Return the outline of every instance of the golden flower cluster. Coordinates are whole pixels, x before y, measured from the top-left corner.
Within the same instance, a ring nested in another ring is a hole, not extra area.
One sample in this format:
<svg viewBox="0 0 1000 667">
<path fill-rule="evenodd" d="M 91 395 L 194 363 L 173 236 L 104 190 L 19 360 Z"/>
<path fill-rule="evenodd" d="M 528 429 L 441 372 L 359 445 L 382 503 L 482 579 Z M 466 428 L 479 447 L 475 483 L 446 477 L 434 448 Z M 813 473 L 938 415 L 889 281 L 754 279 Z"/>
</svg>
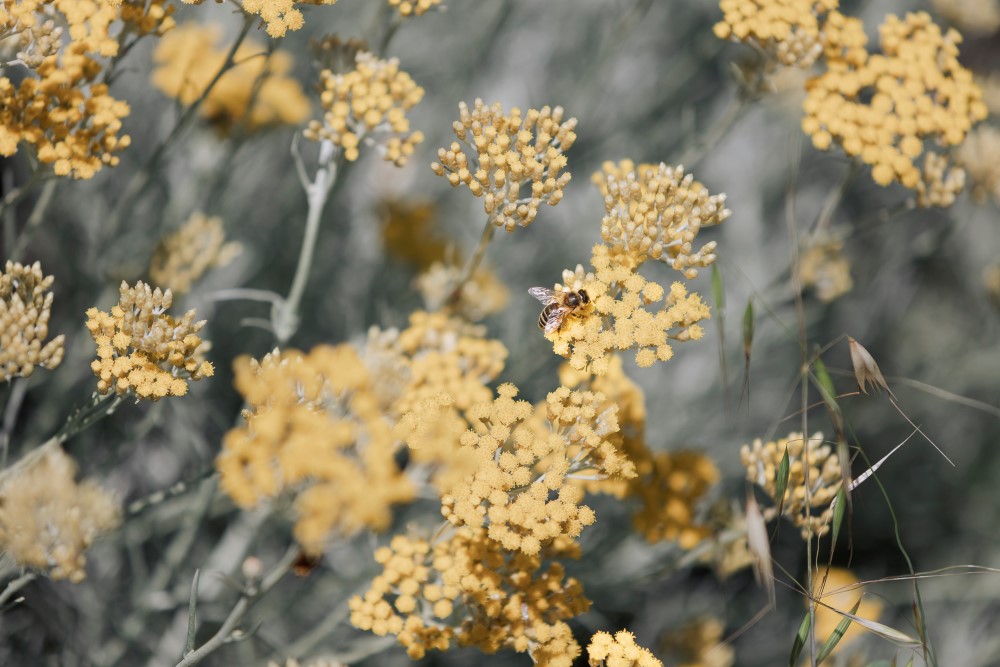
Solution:
<svg viewBox="0 0 1000 667">
<path fill-rule="evenodd" d="M 381 206 L 383 247 L 390 256 L 403 262 L 413 264 L 423 271 L 436 263 L 443 263 L 448 257 L 448 242 L 434 233 L 438 223 L 438 209 L 431 201 L 386 200 Z"/>
<path fill-rule="evenodd" d="M 26 377 L 31 375 L 37 366 L 52 370 L 61 363 L 64 353 L 64 336 L 60 335 L 46 342 L 53 296 L 50 289 L 54 280 L 53 276 L 44 276 L 38 262 L 28 267 L 8 260 L 0 278 L 0 368 L 0 382 L 16 377 Z"/>
<path fill-rule="evenodd" d="M 161 240 L 154 252 L 149 269 L 151 282 L 169 289 L 175 294 L 186 294 L 199 279 L 210 269 L 224 266 L 233 260 L 242 250 L 241 245 L 237 242 L 226 243 L 222 220 L 218 217 L 209 217 L 196 211 L 181 228 Z"/>
<path fill-rule="evenodd" d="M 511 232 L 517 226 L 525 227 L 531 224 L 542 204 L 556 205 L 563 198 L 563 190 L 572 175 L 562 171 L 567 164 L 564 152 L 575 142 L 576 118 L 564 119 L 563 107 L 530 109 L 524 117 L 516 106 L 507 114 L 499 103 L 488 106 L 480 99 L 476 99 L 472 110 L 463 102 L 459 104 L 460 119 L 453 124 L 453 130 L 459 141 L 438 150 L 438 161 L 431 164 L 434 173 L 447 179 L 452 186 L 466 185 L 474 196 L 483 198 L 485 211 L 492 223 Z M 527 185 L 531 192 L 523 191 Z"/>
<path fill-rule="evenodd" d="M 843 251 L 843 242 L 840 238 L 829 236 L 809 240 L 802 250 L 799 259 L 799 273 L 802 286 L 813 290 L 819 300 L 825 303 L 832 302 L 852 289 L 853 283 L 850 272 L 850 260 Z"/>
<path fill-rule="evenodd" d="M 88 310 L 86 326 L 97 345 L 97 359 L 90 365 L 98 379 L 97 391 L 103 395 L 113 391 L 122 396 L 132 390 L 138 399 L 157 400 L 166 396 L 184 396 L 188 391 L 188 380 L 195 381 L 214 375 L 213 365 L 200 356 L 203 341 L 198 334 L 206 321 L 195 321 L 195 310 L 190 310 L 179 320 L 165 313 L 173 303 L 171 290 L 154 289 L 141 281 L 131 288 L 124 280 L 120 287 L 120 301 L 108 313 L 93 307 Z"/>
<path fill-rule="evenodd" d="M 725 206 L 726 194 L 710 195 L 706 187 L 684 171 L 683 166 L 669 167 L 664 164 L 635 166 L 631 160 L 623 160 L 617 164 L 608 161 L 592 178 L 603 196 L 606 212 L 601 224 L 601 236 L 613 254 L 625 254 L 636 267 L 649 258 L 663 261 L 690 279 L 697 277 L 699 267 L 706 267 L 714 263 L 716 242 L 712 241 L 694 251 L 692 244 L 702 228 L 719 224 L 732 214 Z"/>
<path fill-rule="evenodd" d="M 832 636 L 838 626 L 846 618 L 838 612 L 852 613 L 860 618 L 877 622 L 884 606 L 878 598 L 864 595 L 864 587 L 850 570 L 834 567 L 814 571 L 813 578 L 814 593 L 816 597 L 816 638 L 824 641 Z M 866 633 L 859 623 L 852 623 L 832 653 L 841 653 Z M 860 598 L 861 602 L 856 611 L 851 611 Z"/>
<path fill-rule="evenodd" d="M 67 579 L 77 584 L 85 578 L 85 552 L 98 536 L 116 527 L 120 519 L 118 504 L 112 496 L 93 480 L 75 482 L 76 466 L 74 461 L 53 442 L 31 453 L 0 475 L 0 550 L 9 554 L 19 566 L 42 570 L 54 579 Z"/>
<path fill-rule="evenodd" d="M 322 121 L 312 120 L 306 132 L 308 138 L 318 141 L 326 140 L 343 149 L 344 157 L 349 161 L 358 160 L 360 142 L 377 145 L 386 160 L 401 167 L 413 153 L 416 145 L 423 141 L 423 132 L 411 130 L 406 112 L 421 101 L 424 91 L 408 74 L 400 69 L 398 58 L 383 60 L 369 52 L 358 52 L 353 69 L 343 74 L 324 69 L 321 97 L 324 114 Z"/>
<path fill-rule="evenodd" d="M 584 527 L 593 523 L 596 517 L 590 508 L 581 504 L 583 489 L 572 482 L 572 475 L 588 468 L 608 477 L 622 477 L 634 474 L 628 461 L 606 437 L 618 431 L 616 408 L 606 405 L 602 395 L 586 392 L 575 392 L 563 387 L 549 394 L 544 407 L 546 428 L 539 428 L 531 422 L 535 409 L 529 402 L 516 400 L 517 390 L 511 383 L 499 386 L 496 400 L 473 406 L 469 413 L 473 427 L 461 436 L 461 446 L 475 455 L 475 472 L 448 490 L 442 499 L 442 514 L 456 526 L 486 526 L 489 538 L 498 542 L 507 550 L 537 555 L 544 546 L 564 536 L 577 537 Z"/>
<path fill-rule="evenodd" d="M 506 305 L 509 299 L 509 291 L 503 283 L 492 270 L 481 266 L 476 269 L 471 277 L 463 283 L 456 293 L 456 289 L 462 276 L 462 270 L 457 266 L 438 262 L 433 264 L 418 276 L 415 281 L 415 286 L 420 293 L 428 310 L 434 311 L 447 307 L 449 311 L 462 318 L 473 322 L 481 320 L 491 314 L 501 311 Z"/>
<path fill-rule="evenodd" d="M 590 667 L 662 667 L 662 662 L 658 659 L 647 649 L 636 644 L 634 634 L 625 630 L 621 630 L 612 635 L 603 631 L 596 632 L 592 637 L 587 649 Z"/>
<path fill-rule="evenodd" d="M 17 86 L 8 76 L 0 76 L 0 97 L 5 101 L 0 107 L 0 156 L 10 156 L 16 153 L 21 142 L 33 147 L 40 163 L 51 166 L 56 175 L 84 179 L 90 178 L 105 165 L 115 166 L 119 161 L 115 153 L 129 145 L 129 136 L 119 136 L 123 118 L 129 114 L 129 105 L 109 95 L 107 84 L 97 83 L 102 67 L 98 59 L 118 54 L 119 43 L 109 33 L 109 27 L 119 17 L 117 9 L 103 2 L 76 2 L 72 0 L 4 0 L 0 12 L 0 35 L 14 34 L 26 30 L 38 31 L 38 50 L 26 51 L 24 64 L 33 66 Z M 64 25 L 69 39 L 64 43 L 55 25 Z"/>
<path fill-rule="evenodd" d="M 917 205 L 924 208 L 933 207 L 946 207 L 951 205 L 955 200 L 958 194 L 964 189 L 966 181 L 966 171 L 960 166 L 952 165 L 946 156 L 932 152 L 926 152 L 920 180 L 914 189 L 917 196 L 916 201 Z"/>
<path fill-rule="evenodd" d="M 782 65 L 809 68 L 823 52 L 822 16 L 838 7 L 838 0 L 721 0 L 720 7 L 724 13 L 724 18 L 713 27 L 716 37 L 752 44 L 764 51 Z"/>
<path fill-rule="evenodd" d="M 298 31 L 304 24 L 304 18 L 299 7 L 303 5 L 333 5 L 338 0 L 244 0 L 241 6 L 244 11 L 250 14 L 259 16 L 263 22 L 267 33 L 270 37 L 277 38 L 285 36 L 288 31 Z M 200 5 L 205 0 L 183 0 L 184 4 L 193 5 Z"/>
<path fill-rule="evenodd" d="M 245 42 L 237 50 L 233 60 L 235 64 L 218 79 L 199 108 L 199 114 L 223 134 L 238 128 L 243 131 L 253 131 L 268 126 L 285 124 L 296 125 L 308 118 L 311 106 L 300 85 L 290 74 L 294 61 L 290 53 L 279 49 L 267 56 L 265 48 Z M 222 34 L 217 26 L 195 23 L 187 23 L 179 26 L 163 37 L 153 54 L 155 68 L 151 75 L 151 83 L 167 96 L 176 99 L 184 106 L 189 106 L 201 97 L 226 62 L 227 49 L 217 46 Z"/>
<path fill-rule="evenodd" d="M 699 322 L 710 317 L 710 310 L 698 294 L 689 292 L 681 282 L 674 282 L 668 292 L 659 284 L 643 278 L 626 256 L 613 254 L 607 245 L 595 245 L 591 261 L 595 270 L 593 274 L 584 272 L 580 265 L 575 272 L 564 271 L 563 283 L 555 286 L 556 292 L 586 290 L 591 303 L 575 310 L 558 330 L 546 333 L 556 353 L 568 359 L 570 365 L 579 370 L 587 369 L 595 376 L 607 372 L 613 350 L 636 349 L 635 362 L 641 367 L 650 367 L 657 361 L 668 361 L 674 355 L 669 340 L 679 341 L 698 340 L 705 334 Z M 654 304 L 661 304 L 657 310 L 647 309 Z"/>
<path fill-rule="evenodd" d="M 392 436 L 392 428 L 372 387 L 372 377 L 356 350 L 348 345 L 319 345 L 307 354 L 297 351 L 274 351 L 259 361 L 243 356 L 235 362 L 235 385 L 249 407 L 244 413 L 247 424 L 233 428 L 223 438 L 223 450 L 217 460 L 221 486 L 239 506 L 250 508 L 287 490 L 297 491 L 295 537 L 308 553 L 318 553 L 331 532 L 349 535 L 363 528 L 383 530 L 391 523 L 391 505 L 411 500 L 416 490 L 395 463 L 396 440 Z"/>
<path fill-rule="evenodd" d="M 443 0 L 388 0 L 389 6 L 395 8 L 402 17 L 419 16 L 440 5 Z"/>
<path fill-rule="evenodd" d="M 956 160 L 963 168 L 971 184 L 971 195 L 975 201 L 982 203 L 991 198 L 1000 206 L 1000 162 L 997 158 L 1000 153 L 1000 130 L 992 126 L 981 126 L 973 130 L 957 151 Z"/>
<path fill-rule="evenodd" d="M 384 567 L 365 594 L 350 599 L 351 624 L 379 635 L 395 634 L 412 659 L 420 659 L 430 650 L 446 650 L 455 642 L 462 646 L 475 646 L 489 655 L 505 648 L 529 654 L 535 664 L 544 667 L 570 667 L 580 650 L 566 621 L 590 608 L 578 581 L 566 577 L 562 565 L 545 559 L 575 555 L 577 545 L 564 538 L 536 556 L 507 551 L 486 536 L 486 529 L 464 527 L 433 544 L 425 540 L 396 535 L 389 546 L 376 550 L 375 559 Z"/>
<path fill-rule="evenodd" d="M 967 32 L 982 35 L 990 35 L 1000 30 L 1000 2 L 996 0 L 932 0 L 932 4 L 935 10 L 950 23 Z"/>
<path fill-rule="evenodd" d="M 161 36 L 175 27 L 176 23 L 172 16 L 177 8 L 166 0 L 124 0 L 120 5 L 120 18 L 130 31 L 139 36 L 152 35 Z"/>
<path fill-rule="evenodd" d="M 31 25 L 20 23 L 12 24 L 8 21 L 0 39 L 0 56 L 11 66 L 17 61 L 30 69 L 38 68 L 49 56 L 57 55 L 62 45 L 63 28 L 57 25 L 52 18 L 42 21 L 33 16 L 35 22 Z"/>
<path fill-rule="evenodd" d="M 791 519 L 801 530 L 804 539 L 821 536 L 828 532 L 833 514 L 831 504 L 841 486 L 842 476 L 838 455 L 824 442 L 822 433 L 815 433 L 806 442 L 801 433 L 791 433 L 786 437 L 763 444 L 760 439 L 755 439 L 751 446 L 743 445 L 740 452 L 742 465 L 747 469 L 747 479 L 761 487 L 776 504 L 763 511 L 766 521 L 777 517 L 781 500 L 775 497 L 777 490 L 777 474 L 783 456 L 787 450 L 789 461 L 789 474 L 780 513 Z M 810 506 L 806 506 L 806 460 L 808 460 L 808 477 L 810 496 Z"/>
<path fill-rule="evenodd" d="M 665 636 L 662 643 L 664 651 L 677 659 L 679 667 L 731 667 L 734 663 L 734 651 L 731 646 L 723 643 L 725 626 L 721 621 L 712 617 L 704 617 L 695 620 L 676 631 Z"/>
<path fill-rule="evenodd" d="M 921 169 L 914 163 L 925 151 L 925 142 L 931 140 L 945 148 L 960 145 L 973 124 L 988 115 L 981 91 L 958 59 L 958 45 L 962 37 L 952 29 L 944 33 L 925 12 L 907 13 L 904 19 L 889 15 L 879 29 L 882 54 L 869 54 L 859 48 L 865 44 L 864 28 L 858 20 L 844 20 L 841 32 L 830 31 L 826 62 L 828 71 L 808 81 L 802 126 L 818 150 L 827 150 L 835 141 L 850 156 L 872 166 L 872 178 L 885 187 L 896 180 L 908 188 L 917 190 L 922 180 Z"/>
</svg>

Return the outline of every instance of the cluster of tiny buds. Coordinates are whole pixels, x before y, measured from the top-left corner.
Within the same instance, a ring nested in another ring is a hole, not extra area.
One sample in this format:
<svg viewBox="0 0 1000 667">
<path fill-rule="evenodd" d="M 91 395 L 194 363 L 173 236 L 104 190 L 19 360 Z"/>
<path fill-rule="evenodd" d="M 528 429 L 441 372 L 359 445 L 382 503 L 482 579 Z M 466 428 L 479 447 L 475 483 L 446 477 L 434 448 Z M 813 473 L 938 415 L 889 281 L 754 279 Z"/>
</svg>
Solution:
<svg viewBox="0 0 1000 667">
<path fill-rule="evenodd" d="M 64 336 L 60 335 L 50 341 L 46 341 L 53 297 L 50 290 L 54 280 L 53 276 L 44 276 L 38 261 L 28 267 L 8 261 L 0 277 L 0 380 L 7 380 L 17 376 L 26 377 L 31 375 L 36 367 L 53 369 L 61 363 L 64 353 Z"/>
<path fill-rule="evenodd" d="M 453 130 L 459 141 L 438 150 L 438 161 L 431 165 L 435 174 L 445 177 L 453 187 L 465 185 L 475 196 L 484 198 L 484 210 L 494 224 L 510 232 L 517 226 L 525 227 L 531 224 L 542 204 L 556 205 L 563 198 L 563 190 L 572 175 L 562 171 L 566 164 L 564 152 L 575 142 L 576 118 L 564 119 L 563 107 L 529 109 L 523 117 L 520 109 L 514 106 L 508 115 L 499 103 L 488 106 L 478 98 L 471 110 L 464 102 L 460 103 L 460 119 L 453 124 Z M 521 192 L 525 185 L 530 188 L 530 194 Z"/>
<path fill-rule="evenodd" d="M 46 58 L 57 53 L 62 44 L 63 28 L 56 25 L 54 21 L 50 19 L 44 22 L 25 29 L 19 35 L 17 45 L 19 49 L 16 55 L 17 60 L 29 68 L 34 69 L 40 66 Z"/>
<path fill-rule="evenodd" d="M 419 16 L 440 5 L 443 0 L 388 0 L 388 4 L 392 7 L 396 8 L 400 15 L 404 17 L 415 16 Z"/>
</svg>

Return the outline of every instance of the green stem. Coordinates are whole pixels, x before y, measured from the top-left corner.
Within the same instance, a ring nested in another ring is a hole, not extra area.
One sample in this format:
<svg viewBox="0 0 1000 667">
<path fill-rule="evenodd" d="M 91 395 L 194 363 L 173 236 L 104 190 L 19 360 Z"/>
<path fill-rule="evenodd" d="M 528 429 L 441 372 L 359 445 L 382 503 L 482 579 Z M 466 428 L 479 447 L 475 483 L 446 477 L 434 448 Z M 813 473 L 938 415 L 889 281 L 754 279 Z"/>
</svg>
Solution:
<svg viewBox="0 0 1000 667">
<path fill-rule="evenodd" d="M 485 225 L 478 245 L 472 257 L 466 265 L 459 279 L 451 293 L 448 300 L 451 303 L 457 302 L 465 285 L 472 277 L 484 258 L 486 250 L 490 243 L 496 230 L 497 226 L 494 222 L 494 217 L 491 213 L 488 217 Z"/>
<path fill-rule="evenodd" d="M 30 241 L 34 233 L 40 225 L 47 209 L 53 198 L 58 183 L 56 179 L 46 181 L 31 213 L 24 227 L 18 235 L 12 249 L 9 258 L 17 261 Z"/>
</svg>

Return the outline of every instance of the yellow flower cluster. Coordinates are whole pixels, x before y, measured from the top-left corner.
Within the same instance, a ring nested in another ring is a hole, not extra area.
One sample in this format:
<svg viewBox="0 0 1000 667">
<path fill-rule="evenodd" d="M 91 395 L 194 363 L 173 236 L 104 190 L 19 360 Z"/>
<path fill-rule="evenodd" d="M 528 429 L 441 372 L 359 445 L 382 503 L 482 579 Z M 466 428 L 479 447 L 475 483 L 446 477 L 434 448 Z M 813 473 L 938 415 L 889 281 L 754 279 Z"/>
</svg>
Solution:
<svg viewBox="0 0 1000 667">
<path fill-rule="evenodd" d="M 294 61 L 290 53 L 279 49 L 268 56 L 262 46 L 244 43 L 237 50 L 233 65 L 215 84 L 199 108 L 199 114 L 206 119 L 223 135 L 237 128 L 243 131 L 253 131 L 271 125 L 296 125 L 308 119 L 311 106 L 300 85 L 290 74 Z M 197 23 L 187 23 L 179 26 L 163 37 L 153 54 L 155 68 L 151 75 L 151 83 L 167 96 L 176 99 L 184 106 L 190 105 L 201 97 L 226 61 L 227 49 L 217 46 L 222 34 L 217 26 Z"/>
<path fill-rule="evenodd" d="M 119 161 L 115 153 L 129 145 L 129 136 L 119 136 L 123 118 L 129 114 L 129 105 L 109 95 L 107 85 L 96 82 L 103 68 L 98 59 L 118 54 L 119 43 L 109 33 L 109 26 L 119 17 L 116 8 L 102 2 L 79 2 L 75 0 L 4 0 L 0 9 L 0 35 L 14 34 L 26 30 L 38 31 L 38 50 L 22 49 L 28 58 L 22 62 L 33 67 L 17 86 L 8 76 L 0 76 L 0 97 L 5 101 L 0 107 L 0 156 L 12 156 L 22 142 L 33 147 L 40 163 L 51 166 L 56 175 L 85 179 L 90 178 L 105 165 L 115 166 Z M 64 45 L 57 24 L 66 26 L 67 41 Z"/>
<path fill-rule="evenodd" d="M 554 351 L 569 360 L 570 365 L 579 370 L 587 369 L 596 376 L 606 373 L 613 350 L 636 349 L 636 363 L 641 367 L 650 367 L 657 361 L 667 361 L 674 355 L 669 340 L 684 341 L 700 339 L 705 333 L 698 322 L 710 317 L 710 310 L 697 293 L 689 293 L 682 283 L 675 281 L 667 292 L 659 284 L 648 281 L 637 272 L 626 256 L 612 254 L 608 246 L 596 245 L 590 262 L 596 271 L 587 274 L 578 266 L 576 272 L 564 271 L 564 284 L 556 284 L 556 291 L 572 291 L 585 288 L 591 303 L 571 314 L 559 329 L 546 333 L 546 338 L 552 342 Z M 660 302 L 662 306 L 653 312 L 646 307 Z"/>
<path fill-rule="evenodd" d="M 974 123 L 985 118 L 987 113 L 980 88 L 973 82 L 971 73 L 958 62 L 958 46 L 961 36 L 953 30 L 944 32 L 923 12 L 907 14 L 903 20 L 890 14 L 879 29 L 882 54 L 871 54 L 857 49 L 865 43 L 863 26 L 856 20 L 844 20 L 842 33 L 831 30 L 828 39 L 827 71 L 808 82 L 802 127 L 819 150 L 827 150 L 835 142 L 841 145 L 846 153 L 872 166 L 872 178 L 883 187 L 897 181 L 909 189 L 918 189 L 922 179 L 921 169 L 914 163 L 925 151 L 925 141 L 931 140 L 944 147 L 958 146 Z"/>
<path fill-rule="evenodd" d="M 375 558 L 384 568 L 364 595 L 350 599 L 351 624 L 380 636 L 395 634 L 412 659 L 421 659 L 428 650 L 447 650 L 455 640 L 461 646 L 475 646 L 489 655 L 505 648 L 529 654 L 539 667 L 570 667 L 580 650 L 565 620 L 583 613 L 590 607 L 577 580 L 566 577 L 562 565 L 542 559 L 576 554 L 576 545 L 565 539 L 551 545 L 539 556 L 507 551 L 486 536 L 485 528 L 465 528 L 456 529 L 449 537 L 432 544 L 425 540 L 396 535 L 389 546 L 376 551 Z"/>
<path fill-rule="evenodd" d="M 747 479 L 761 487 L 774 501 L 775 505 L 764 510 L 763 514 L 766 520 L 777 518 L 779 498 L 775 498 L 777 491 L 777 474 L 783 455 L 787 451 L 789 459 L 789 474 L 781 512 L 801 528 L 803 539 L 825 535 L 829 530 L 833 512 L 830 506 L 841 486 L 842 476 L 838 456 L 829 445 L 824 444 L 823 433 L 815 433 L 806 442 L 801 433 L 790 433 L 787 437 L 764 444 L 760 439 L 755 439 L 751 446 L 743 445 L 740 452 L 741 461 L 747 472 Z M 808 477 L 811 494 L 810 505 L 806 507 L 806 459 L 808 459 Z M 812 510 L 821 510 L 815 515 Z"/>
<path fill-rule="evenodd" d="M 713 617 L 704 617 L 695 620 L 663 638 L 663 647 L 666 652 L 677 658 L 679 667 L 732 667 L 734 660 L 734 650 L 727 644 L 723 644 L 724 632 L 725 628 L 722 622 Z"/>
<path fill-rule="evenodd" d="M 840 612 L 851 613 L 855 604 L 861 599 L 861 605 L 852 613 L 862 619 L 877 621 L 883 609 L 883 604 L 878 598 L 864 595 L 864 588 L 850 569 L 832 568 L 814 571 L 813 578 L 814 593 L 816 597 L 816 636 L 818 640 L 825 640 L 833 635 L 837 627 L 845 618 Z M 866 633 L 859 623 L 852 623 L 830 655 L 842 652 Z"/>
<path fill-rule="evenodd" d="M 77 584 L 85 578 L 85 552 L 98 536 L 116 527 L 121 519 L 116 500 L 95 481 L 87 480 L 79 483 L 75 482 L 76 466 L 74 461 L 53 442 L 31 453 L 0 475 L 0 550 L 9 554 L 19 566 L 42 570 L 54 579 L 67 579 Z"/>
<path fill-rule="evenodd" d="M 331 532 L 349 535 L 363 528 L 384 529 L 391 523 L 391 505 L 411 500 L 416 490 L 398 468 L 394 458 L 396 445 L 391 426 L 372 387 L 372 377 L 354 347 L 320 345 L 307 354 L 296 351 L 274 351 L 259 361 L 243 356 L 235 362 L 235 386 L 250 407 L 245 411 L 246 425 L 233 428 L 223 438 L 223 450 L 217 460 L 221 486 L 241 507 L 252 507 L 287 490 L 297 491 L 295 537 L 308 553 L 318 553 Z"/>
<path fill-rule="evenodd" d="M 948 158 L 941 154 L 930 152 L 926 152 L 920 180 L 915 187 L 917 205 L 924 208 L 933 207 L 946 207 L 951 205 L 955 200 L 958 194 L 964 189 L 966 181 L 966 172 L 962 167 L 951 165 Z"/>
<path fill-rule="evenodd" d="M 488 107 L 481 99 L 476 99 L 472 110 L 463 102 L 459 105 L 460 119 L 453 124 L 453 131 L 460 142 L 453 142 L 448 149 L 438 149 L 438 161 L 431 164 L 434 173 L 447 179 L 452 186 L 466 185 L 474 196 L 483 198 L 485 211 L 492 223 L 511 232 L 517 225 L 525 227 L 531 224 L 542 204 L 556 205 L 563 198 L 563 190 L 572 175 L 562 171 L 567 164 L 564 152 L 575 142 L 576 118 L 565 120 L 562 107 L 530 109 L 523 118 L 519 107 L 512 108 L 509 115 L 498 102 Z M 522 192 L 527 185 L 531 192 Z"/>
<path fill-rule="evenodd" d="M 592 178 L 603 196 L 606 214 L 601 222 L 601 236 L 613 254 L 625 254 L 635 267 L 649 258 L 663 261 L 690 279 L 697 277 L 699 267 L 706 267 L 714 263 L 716 242 L 711 241 L 695 251 L 692 246 L 701 228 L 720 224 L 732 214 L 725 206 L 726 194 L 710 195 L 704 185 L 685 174 L 682 166 L 673 167 L 644 164 L 636 167 L 631 160 L 623 160 L 617 164 L 608 161 Z"/>
<path fill-rule="evenodd" d="M 838 0 L 721 0 L 720 7 L 724 13 L 724 18 L 712 28 L 717 37 L 752 44 L 767 53 L 782 65 L 809 68 L 823 52 L 823 41 L 821 16 L 838 7 Z"/>
<path fill-rule="evenodd" d="M 0 381 L 30 376 L 36 367 L 54 369 L 61 363 L 64 353 L 64 336 L 60 335 L 46 342 L 53 296 L 50 289 L 54 280 L 53 276 L 43 276 L 39 262 L 27 267 L 8 260 L 0 278 L 0 368 Z"/>
<path fill-rule="evenodd" d="M 175 27 L 176 23 L 173 17 L 176 7 L 165 0 L 125 0 L 120 5 L 120 18 L 130 31 L 139 36 L 153 35 L 161 36 Z"/>
<path fill-rule="evenodd" d="M 425 201 L 390 200 L 384 201 L 381 207 L 383 245 L 386 253 L 397 260 L 415 265 L 419 269 L 424 270 L 437 263 L 443 263 L 448 257 L 449 242 L 434 233 L 438 223 L 438 209 L 432 202 Z"/>
<path fill-rule="evenodd" d="M 269 37 L 278 38 L 285 36 L 288 31 L 298 31 L 304 24 L 304 18 L 299 6 L 304 5 L 333 5 L 338 0 L 244 0 L 241 6 L 244 11 L 250 14 L 260 16 Z M 193 5 L 200 5 L 205 0 L 183 0 L 184 4 Z"/>
<path fill-rule="evenodd" d="M 473 406 L 469 413 L 473 427 L 461 436 L 461 445 L 475 453 L 476 472 L 451 488 L 442 499 L 442 514 L 456 526 L 486 526 L 489 538 L 498 542 L 507 550 L 537 555 L 544 546 L 563 536 L 577 537 L 584 527 L 593 523 L 596 517 L 590 508 L 581 504 L 583 489 L 572 483 L 571 476 L 585 469 L 595 469 L 605 477 L 622 477 L 633 473 L 627 459 L 618 452 L 606 436 L 618 431 L 616 408 L 606 405 L 603 396 L 589 392 L 575 392 L 563 387 L 549 394 L 544 408 L 547 428 L 541 429 L 530 423 L 535 408 L 528 402 L 515 400 L 517 389 L 509 383 L 498 388 L 498 396 L 494 401 Z M 574 456 L 568 452 L 571 446 L 578 448 Z"/>
<path fill-rule="evenodd" d="M 407 73 L 401 70 L 397 58 L 382 60 L 369 52 L 358 52 L 354 69 L 343 74 L 324 69 L 321 97 L 324 114 L 322 121 L 312 120 L 306 132 L 308 138 L 318 141 L 327 140 L 342 148 L 346 159 L 353 162 L 359 158 L 359 147 L 362 141 L 379 146 L 385 160 L 403 166 L 424 137 L 421 131 L 411 131 L 406 112 L 421 101 L 424 92 Z"/>
<path fill-rule="evenodd" d="M 198 335 L 206 321 L 194 321 L 195 311 L 190 309 L 179 321 L 166 313 L 172 303 L 172 292 L 154 289 L 141 281 L 131 288 L 124 280 L 120 287 L 120 301 L 108 313 L 93 307 L 88 310 L 86 326 L 97 345 L 97 359 L 90 365 L 98 380 L 97 391 L 104 395 L 113 390 L 121 396 L 132 390 L 138 399 L 157 400 L 166 396 L 184 396 L 188 390 L 188 380 L 196 381 L 214 374 L 213 364 L 200 358 L 200 351 L 203 341 Z"/>
<path fill-rule="evenodd" d="M 970 33 L 981 35 L 990 35 L 1000 30 L 1000 2 L 996 0 L 932 0 L 932 4 L 935 10 L 950 23 Z"/>
<path fill-rule="evenodd" d="M 596 632 L 592 637 L 587 649 L 590 667 L 662 667 L 662 662 L 658 659 L 647 649 L 636 644 L 634 634 L 625 630 L 621 630 L 612 635 L 603 631 Z"/>
<path fill-rule="evenodd" d="M 440 5 L 443 0 L 388 0 L 389 6 L 395 8 L 402 17 L 419 16 Z"/>
<path fill-rule="evenodd" d="M 506 305 L 509 299 L 509 291 L 493 271 L 485 267 L 478 267 L 471 277 L 461 287 L 455 297 L 455 290 L 462 276 L 462 269 L 452 264 L 434 263 L 416 278 L 415 287 L 420 293 L 428 310 L 435 311 L 446 307 L 457 316 L 472 322 L 479 321 L 491 314 L 501 311 Z"/>
<path fill-rule="evenodd" d="M 192 287 L 209 269 L 224 266 L 233 260 L 242 250 L 241 245 L 237 242 L 226 243 L 222 219 L 217 217 L 209 217 L 196 211 L 180 229 L 162 239 L 154 252 L 149 269 L 149 274 L 152 282 L 170 289 L 175 294 L 187 294 Z"/>
<path fill-rule="evenodd" d="M 982 203 L 991 198 L 1000 206 L 1000 162 L 997 158 L 1000 153 L 1000 130 L 992 126 L 980 126 L 972 132 L 958 150 L 956 160 L 963 168 L 971 184 L 971 195 L 975 201 Z"/>
<path fill-rule="evenodd" d="M 799 259 L 799 273 L 802 286 L 813 290 L 819 300 L 825 303 L 832 302 L 852 289 L 853 283 L 850 272 L 850 260 L 843 252 L 843 242 L 840 238 L 830 237 L 811 239 L 802 250 Z"/>
</svg>

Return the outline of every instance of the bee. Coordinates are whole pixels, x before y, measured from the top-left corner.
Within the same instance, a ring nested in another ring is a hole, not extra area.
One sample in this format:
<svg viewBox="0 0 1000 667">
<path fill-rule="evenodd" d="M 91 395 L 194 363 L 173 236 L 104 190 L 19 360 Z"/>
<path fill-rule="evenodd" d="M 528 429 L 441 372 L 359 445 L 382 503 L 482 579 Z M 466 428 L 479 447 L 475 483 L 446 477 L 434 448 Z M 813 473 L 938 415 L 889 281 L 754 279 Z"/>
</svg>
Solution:
<svg viewBox="0 0 1000 667">
<path fill-rule="evenodd" d="M 574 291 L 559 292 L 542 287 L 533 287 L 528 290 L 530 294 L 545 305 L 538 319 L 538 326 L 547 333 L 558 331 L 568 316 L 576 310 L 590 303 L 590 298 L 586 291 L 582 289 Z"/>
</svg>

